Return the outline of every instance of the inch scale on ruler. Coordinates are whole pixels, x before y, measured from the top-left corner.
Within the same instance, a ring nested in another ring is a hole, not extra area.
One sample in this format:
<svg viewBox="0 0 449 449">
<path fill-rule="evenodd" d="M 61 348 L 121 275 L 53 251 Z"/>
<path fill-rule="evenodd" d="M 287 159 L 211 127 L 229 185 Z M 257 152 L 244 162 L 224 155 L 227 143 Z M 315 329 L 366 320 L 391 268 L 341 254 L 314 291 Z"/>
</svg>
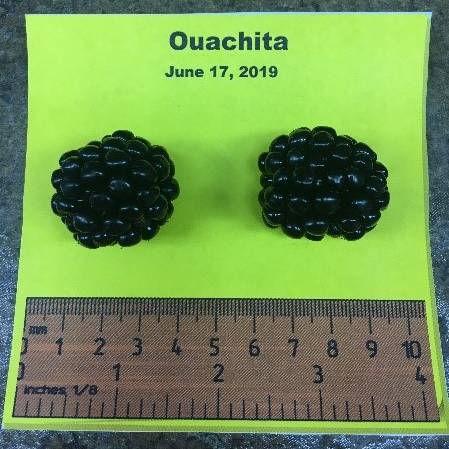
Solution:
<svg viewBox="0 0 449 449">
<path fill-rule="evenodd" d="M 28 298 L 14 409 L 15 417 L 111 419 L 292 420 L 382 422 L 439 421 L 430 356 L 424 301 L 408 301 L 228 299 L 115 298 Z"/>
</svg>

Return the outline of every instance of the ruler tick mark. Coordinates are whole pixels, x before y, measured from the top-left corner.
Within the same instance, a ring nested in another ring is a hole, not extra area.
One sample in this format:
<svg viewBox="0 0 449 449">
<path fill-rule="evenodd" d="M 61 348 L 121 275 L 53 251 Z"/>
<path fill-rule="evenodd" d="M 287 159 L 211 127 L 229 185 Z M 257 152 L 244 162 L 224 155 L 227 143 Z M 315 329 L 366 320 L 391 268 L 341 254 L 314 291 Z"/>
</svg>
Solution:
<svg viewBox="0 0 449 449">
<path fill-rule="evenodd" d="M 415 421 L 415 411 L 413 405 L 411 405 L 411 410 L 412 420 Z"/>
<path fill-rule="evenodd" d="M 291 333 L 294 334 L 295 332 L 295 319 L 293 314 L 291 317 Z"/>
<path fill-rule="evenodd" d="M 99 332 L 102 333 L 103 331 L 103 326 L 104 316 L 102 312 L 100 316 L 100 321 Z"/>
<path fill-rule="evenodd" d="M 334 326 L 332 312 L 330 312 L 329 317 L 330 334 L 333 334 L 334 332 Z"/>
<path fill-rule="evenodd" d="M 41 412 L 42 398 L 39 398 L 37 412 L 37 416 L 40 417 Z"/>
<path fill-rule="evenodd" d="M 54 403 L 55 402 L 51 401 L 50 409 L 49 413 L 50 417 L 54 417 L 53 416 Z"/>
<path fill-rule="evenodd" d="M 259 409 L 257 401 L 255 404 L 255 416 L 257 420 L 259 417 Z"/>
<path fill-rule="evenodd" d="M 246 418 L 246 414 L 245 399 L 242 399 L 242 418 L 244 419 Z"/>
<path fill-rule="evenodd" d="M 267 401 L 268 403 L 268 418 L 270 419 L 272 418 L 272 414 L 271 399 L 271 395 L 268 395 Z"/>
<path fill-rule="evenodd" d="M 349 409 L 349 405 L 348 401 L 345 401 L 345 409 L 346 415 L 346 419 L 348 422 L 350 418 Z"/>
<path fill-rule="evenodd" d="M 142 332 L 141 331 L 142 319 L 142 315 L 141 310 L 139 310 L 138 321 L 138 333 Z"/>
<path fill-rule="evenodd" d="M 324 419 L 323 406 L 322 390 L 320 388 L 319 391 L 319 401 L 320 415 L 320 419 L 322 420 Z"/>
<path fill-rule="evenodd" d="M 144 402 L 143 398 L 140 399 L 139 410 L 139 418 L 142 418 L 143 414 L 143 408 Z"/>
<path fill-rule="evenodd" d="M 218 331 L 218 315 L 219 314 L 215 313 L 214 318 L 214 332 L 217 333 Z"/>
<path fill-rule="evenodd" d="M 27 417 L 28 415 L 29 401 L 26 401 L 24 416 Z"/>
<path fill-rule="evenodd" d="M 389 417 L 388 408 L 387 404 L 384 404 L 385 412 L 385 416 L 387 421 L 390 421 Z"/>
<path fill-rule="evenodd" d="M 256 316 L 254 313 L 252 320 L 252 328 L 253 334 L 255 334 L 257 329 L 256 326 Z"/>
<path fill-rule="evenodd" d="M 64 312 L 62 315 L 61 328 L 61 332 L 64 332 L 65 326 L 65 316 L 66 316 Z"/>
<path fill-rule="evenodd" d="M 297 417 L 297 402 L 295 399 L 293 402 L 293 408 L 294 418 L 296 421 Z"/>
<path fill-rule="evenodd" d="M 427 422 L 428 418 L 428 413 L 426 397 L 424 390 L 422 390 L 422 399 L 424 412 L 425 416 L 425 419 Z"/>
<path fill-rule="evenodd" d="M 181 417 L 182 407 L 180 402 L 179 404 L 178 402 L 178 413 L 177 415 L 179 420 Z"/>
<path fill-rule="evenodd" d="M 76 419 L 79 415 L 79 401 L 77 401 L 76 404 L 75 411 L 75 415 L 74 415 Z"/>
<path fill-rule="evenodd" d="M 229 404 L 229 418 L 232 419 L 233 417 L 233 404 L 231 401 Z"/>
<path fill-rule="evenodd" d="M 169 417 L 168 416 L 169 402 L 169 395 L 167 392 L 165 399 L 165 418 Z"/>
<path fill-rule="evenodd" d="M 219 418 L 220 418 L 220 407 L 221 393 L 220 388 L 217 388 L 216 395 L 216 417 Z"/>
<path fill-rule="evenodd" d="M 190 414 L 192 420 L 194 417 L 194 398 L 192 398 L 191 401 L 191 412 Z"/>
<path fill-rule="evenodd" d="M 64 396 L 63 408 L 62 413 L 62 417 L 65 417 L 66 413 L 67 396 L 67 395 Z"/>
<path fill-rule="evenodd" d="M 207 417 L 207 403 L 204 403 L 204 407 L 203 414 L 204 419 L 208 418 Z"/>
<path fill-rule="evenodd" d="M 333 419 L 336 420 L 337 420 L 336 406 L 334 403 L 332 407 L 333 411 Z"/>
<path fill-rule="evenodd" d="M 153 402 L 152 409 L 152 418 L 155 418 L 156 412 L 156 402 Z"/>
<path fill-rule="evenodd" d="M 307 402 L 306 406 L 307 418 L 309 420 L 311 419 L 310 404 Z"/>
<path fill-rule="evenodd" d="M 113 417 L 116 417 L 117 413 L 118 397 L 118 392 L 119 390 L 117 386 L 115 390 L 114 406 L 113 413 Z"/>
<path fill-rule="evenodd" d="M 372 322 L 371 312 L 369 312 L 368 317 L 368 326 L 369 334 L 372 334 L 373 333 Z"/>
<path fill-rule="evenodd" d="M 102 401 L 101 412 L 100 417 L 103 418 L 104 416 L 105 403 L 103 402 Z"/>
<path fill-rule="evenodd" d="M 359 416 L 359 420 L 362 421 L 363 419 L 362 407 L 361 404 L 358 404 Z"/>
<path fill-rule="evenodd" d="M 402 421 L 402 412 L 400 400 L 399 402 L 398 400 L 397 405 L 398 413 L 399 421 Z"/>
<path fill-rule="evenodd" d="M 375 405 L 374 398 L 375 397 L 371 396 L 371 405 L 372 417 L 375 422 L 376 420 Z"/>
<path fill-rule="evenodd" d="M 128 400 L 127 405 L 126 414 L 126 418 L 129 418 L 130 412 L 130 404 Z"/>
<path fill-rule="evenodd" d="M 179 333 L 180 329 L 180 318 L 179 311 L 176 316 L 176 333 Z"/>
</svg>

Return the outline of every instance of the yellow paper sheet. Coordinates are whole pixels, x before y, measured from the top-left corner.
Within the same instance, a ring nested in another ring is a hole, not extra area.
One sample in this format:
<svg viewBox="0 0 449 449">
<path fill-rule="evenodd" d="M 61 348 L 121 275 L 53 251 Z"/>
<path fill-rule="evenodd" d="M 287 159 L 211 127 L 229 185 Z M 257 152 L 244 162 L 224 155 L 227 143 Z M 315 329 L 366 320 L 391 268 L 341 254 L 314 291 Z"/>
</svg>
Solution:
<svg viewBox="0 0 449 449">
<path fill-rule="evenodd" d="M 29 111 L 23 229 L 13 343 L 3 425 L 9 428 L 131 429 L 159 430 L 404 432 L 431 433 L 448 432 L 447 407 L 429 256 L 427 217 L 427 175 L 425 137 L 425 98 L 430 15 L 414 14 L 289 14 L 57 16 L 27 16 Z M 12 412 L 26 296 L 78 296 L 231 297 L 413 299 L 424 299 L 427 303 L 433 366 L 442 419 L 440 423 L 286 423 L 175 421 L 102 421 L 13 418 Z M 300 126 L 312 127 L 324 123 L 371 145 L 390 171 L 389 184 L 392 201 L 376 229 L 358 242 L 327 238 L 323 242 L 294 241 L 262 225 L 257 197 L 258 185 L 257 155 L 266 149 L 272 138 Z M 52 189 L 49 180 L 60 154 L 117 129 L 127 129 L 167 148 L 175 161 L 181 191 L 173 218 L 153 241 L 125 249 L 114 247 L 90 251 L 78 245 L 48 207 Z M 288 37 L 288 50 L 175 50 L 168 45 L 171 32 L 182 31 L 189 36 L 237 36 L 241 31 L 252 37 L 257 32 Z M 277 77 L 240 78 L 239 66 L 277 66 Z M 172 66 L 204 69 L 204 78 L 167 78 L 164 73 Z M 210 67 L 226 65 L 234 79 L 211 76 Z"/>
</svg>

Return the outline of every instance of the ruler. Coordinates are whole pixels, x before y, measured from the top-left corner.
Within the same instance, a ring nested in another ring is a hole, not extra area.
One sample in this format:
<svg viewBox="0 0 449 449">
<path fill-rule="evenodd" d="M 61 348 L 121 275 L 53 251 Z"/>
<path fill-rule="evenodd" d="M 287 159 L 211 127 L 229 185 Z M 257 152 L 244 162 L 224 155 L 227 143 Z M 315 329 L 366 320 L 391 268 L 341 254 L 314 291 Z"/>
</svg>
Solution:
<svg viewBox="0 0 449 449">
<path fill-rule="evenodd" d="M 177 420 L 289 420 L 293 421 L 426 422 L 439 420 L 430 356 L 424 301 L 402 301 L 254 299 L 102 298 L 28 298 L 13 413 L 15 417 L 39 418 Z"/>
</svg>

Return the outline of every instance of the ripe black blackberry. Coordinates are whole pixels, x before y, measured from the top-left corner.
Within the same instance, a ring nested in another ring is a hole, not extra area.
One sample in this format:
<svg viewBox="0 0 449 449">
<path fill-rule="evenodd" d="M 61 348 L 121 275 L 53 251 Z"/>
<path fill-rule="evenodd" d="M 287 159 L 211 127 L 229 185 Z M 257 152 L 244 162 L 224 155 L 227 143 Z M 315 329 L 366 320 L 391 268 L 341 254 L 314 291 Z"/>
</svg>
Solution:
<svg viewBox="0 0 449 449">
<path fill-rule="evenodd" d="M 92 249 L 117 243 L 122 246 L 133 246 L 142 240 L 149 240 L 157 234 L 160 227 L 168 221 L 174 210 L 172 203 L 179 195 L 179 185 L 174 177 L 175 167 L 164 147 L 150 144 L 146 139 L 134 136 L 132 132 L 124 130 L 118 130 L 99 141 L 92 141 L 82 148 L 64 153 L 59 160 L 60 167 L 52 173 L 51 182 L 56 191 L 51 200 L 52 210 L 62 221 L 80 244 Z"/>
<path fill-rule="evenodd" d="M 381 216 L 381 211 L 388 206 L 390 198 L 387 183 L 388 172 L 386 167 L 378 161 L 376 153 L 364 143 L 358 142 L 351 137 L 337 134 L 333 127 L 319 126 L 311 130 L 305 127 L 299 128 L 286 135 L 279 136 L 272 141 L 268 152 L 261 153 L 258 163 L 261 173 L 260 182 L 263 188 L 259 195 L 259 202 L 262 207 L 262 219 L 268 227 L 281 227 L 284 233 L 293 238 L 300 238 L 305 235 L 309 240 L 321 240 L 326 233 L 335 237 L 342 236 L 348 240 L 356 240 L 375 227 Z"/>
</svg>

